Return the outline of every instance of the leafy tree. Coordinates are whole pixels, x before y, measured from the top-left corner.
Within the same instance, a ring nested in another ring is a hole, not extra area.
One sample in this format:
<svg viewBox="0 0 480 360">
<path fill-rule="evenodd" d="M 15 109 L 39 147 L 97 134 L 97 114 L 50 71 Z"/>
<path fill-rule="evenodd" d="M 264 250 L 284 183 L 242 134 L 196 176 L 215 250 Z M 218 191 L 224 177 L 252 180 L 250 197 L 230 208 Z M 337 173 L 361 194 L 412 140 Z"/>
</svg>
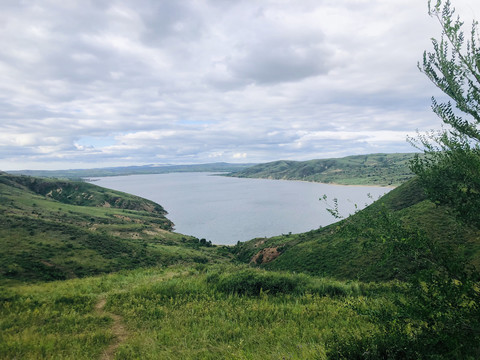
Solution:
<svg viewBox="0 0 480 360">
<path fill-rule="evenodd" d="M 467 41 L 462 29 L 464 25 L 449 1 L 437 0 L 434 6 L 429 0 L 428 5 L 429 15 L 437 19 L 442 29 L 441 40 L 432 39 L 433 52 L 425 52 L 419 69 L 451 100 L 442 104 L 432 97 L 432 108 L 445 126 L 442 131 L 428 133 L 411 142 L 424 150 L 424 156 L 416 156 L 411 165 L 412 170 L 416 173 L 429 198 L 439 205 L 447 205 L 461 221 L 478 227 L 480 223 L 480 58 L 478 23 L 473 21 Z M 401 324 L 399 333 L 406 334 L 405 329 L 416 329 L 408 337 L 400 336 L 410 349 L 416 349 L 416 355 L 429 358 L 478 358 L 480 354 L 480 309 L 479 272 L 462 260 L 454 250 L 439 247 L 420 232 L 406 234 L 390 219 L 386 218 L 389 229 L 397 227 L 394 238 L 386 242 L 397 251 L 412 255 L 418 268 L 409 282 L 409 295 L 414 301 L 404 307 L 406 320 L 395 322 Z"/>
<path fill-rule="evenodd" d="M 383 335 L 337 344 L 329 354 L 331 359 L 480 359 L 480 274 L 453 250 L 442 244 L 435 243 L 419 229 L 407 228 L 398 216 L 384 207 L 375 214 L 360 212 L 361 221 L 347 223 L 343 230 L 347 236 L 384 244 L 387 261 L 401 256 L 408 260 L 411 266 L 405 287 L 405 293 L 394 300 L 398 310 L 395 314 L 378 312 L 369 315 L 385 326 Z M 437 19 L 442 29 L 441 40 L 432 39 L 433 52 L 425 52 L 419 68 L 451 100 L 442 104 L 432 97 L 432 108 L 445 125 L 442 131 L 421 135 L 416 139 L 410 139 L 413 144 L 424 151 L 423 156 L 416 156 L 411 165 L 412 170 L 416 173 L 428 197 L 439 205 L 447 205 L 462 222 L 480 227 L 480 46 L 480 41 L 476 20 L 472 25 L 468 40 L 464 36 L 462 22 L 449 1 L 436 0 L 435 5 L 428 1 L 429 15 Z M 336 203 L 330 214 L 338 215 Z"/>
<path fill-rule="evenodd" d="M 446 126 L 442 131 L 421 135 L 416 139 L 410 139 L 413 145 L 423 150 L 425 156 L 416 156 L 411 165 L 413 172 L 417 174 L 424 187 L 429 198 L 438 204 L 449 206 L 460 219 L 471 224 L 480 224 L 480 214 L 480 49 L 478 45 L 480 41 L 476 20 L 472 25 L 468 40 L 464 40 L 463 23 L 459 17 L 455 17 L 455 10 L 448 1 L 437 0 L 435 6 L 428 2 L 429 15 L 437 19 L 442 29 L 442 35 L 440 41 L 432 38 L 433 52 L 424 52 L 423 61 L 418 68 L 451 100 L 445 103 L 440 103 L 432 97 L 432 108 Z"/>
<path fill-rule="evenodd" d="M 394 260 L 398 256 L 405 257 L 410 263 L 411 274 L 407 278 L 404 296 L 394 299 L 398 311 L 393 314 L 378 313 L 374 315 L 385 327 L 385 335 L 374 340 L 370 347 L 376 351 L 377 358 L 400 359 L 436 358 L 441 359 L 471 359 L 480 357 L 480 310 L 479 273 L 469 265 L 451 248 L 445 244 L 438 244 L 430 239 L 423 231 L 413 228 L 407 228 L 396 214 L 382 208 L 375 214 L 362 214 L 375 230 L 370 234 L 371 229 L 359 229 L 358 234 L 374 241 L 380 232 L 382 241 L 386 247 L 386 259 Z"/>
</svg>

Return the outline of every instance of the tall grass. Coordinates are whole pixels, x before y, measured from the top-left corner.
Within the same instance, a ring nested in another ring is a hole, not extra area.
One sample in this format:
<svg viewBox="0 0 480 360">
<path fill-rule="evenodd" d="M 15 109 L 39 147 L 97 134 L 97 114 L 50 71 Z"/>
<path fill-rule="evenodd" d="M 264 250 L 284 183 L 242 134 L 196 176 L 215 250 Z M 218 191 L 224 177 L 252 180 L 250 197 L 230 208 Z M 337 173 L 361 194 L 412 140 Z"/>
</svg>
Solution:
<svg viewBox="0 0 480 360">
<path fill-rule="evenodd" d="M 115 355 L 117 359 L 325 359 L 335 348 L 335 342 L 366 338 L 379 333 L 382 329 L 358 311 L 358 303 L 369 308 L 383 308 L 389 302 L 382 296 L 364 297 L 366 287 L 357 283 L 348 284 L 308 276 L 283 273 L 268 273 L 260 270 L 231 266 L 199 266 L 127 271 L 103 276 L 25 286 L 20 285 L 1 288 L 0 323 L 0 353 L 2 359 L 96 359 L 116 340 L 112 329 L 113 321 L 109 314 L 118 314 L 128 333 L 126 340 L 120 344 Z M 249 285 L 243 290 L 238 288 L 243 280 L 250 280 L 256 287 L 261 283 L 260 290 L 251 292 Z M 103 311 L 96 310 L 95 306 L 102 297 L 107 300 Z M 281 284 L 288 284 L 282 290 Z M 231 291 L 236 286 L 238 291 Z"/>
</svg>

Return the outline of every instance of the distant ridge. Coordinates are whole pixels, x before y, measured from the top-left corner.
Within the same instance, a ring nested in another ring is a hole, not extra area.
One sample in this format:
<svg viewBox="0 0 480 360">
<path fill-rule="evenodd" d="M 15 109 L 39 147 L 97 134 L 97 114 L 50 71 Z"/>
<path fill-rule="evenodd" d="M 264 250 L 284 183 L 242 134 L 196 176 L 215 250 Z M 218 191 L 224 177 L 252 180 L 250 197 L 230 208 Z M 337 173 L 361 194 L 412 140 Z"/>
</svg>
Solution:
<svg viewBox="0 0 480 360">
<path fill-rule="evenodd" d="M 297 180 L 348 185 L 362 185 L 397 186 L 411 179 L 413 175 L 409 168 L 409 164 L 415 155 L 414 153 L 395 153 L 391 154 L 379 153 L 378 154 L 356 155 L 339 158 L 319 159 L 304 161 L 282 160 L 259 164 L 249 163 L 236 164 L 223 162 L 185 165 L 155 164 L 136 166 L 111 167 L 88 169 L 48 170 L 29 170 L 7 171 L 11 174 L 53 178 L 76 179 L 112 176 L 149 174 L 162 174 L 178 172 L 212 172 L 227 173 L 226 176 L 246 178 L 257 178 L 291 180 Z"/>
<path fill-rule="evenodd" d="M 153 164 L 137 166 L 111 167 L 88 169 L 49 170 L 28 170 L 8 171 L 8 173 L 16 175 L 23 175 L 43 177 L 75 179 L 93 177 L 116 176 L 142 174 L 160 174 L 176 172 L 230 172 L 242 170 L 253 165 L 252 163 L 246 164 L 236 164 L 221 162 L 213 163 L 185 165 Z"/>
<path fill-rule="evenodd" d="M 340 158 L 320 159 L 305 161 L 293 161 L 283 160 L 260 164 L 229 174 L 229 176 L 247 178 L 260 178 L 290 180 L 298 180 L 327 183 L 334 183 L 346 185 L 367 185 L 390 186 L 397 186 L 409 180 L 414 176 L 409 167 L 409 163 L 415 155 L 414 153 L 396 153 L 392 154 L 378 153 L 379 154 L 357 155 Z"/>
</svg>

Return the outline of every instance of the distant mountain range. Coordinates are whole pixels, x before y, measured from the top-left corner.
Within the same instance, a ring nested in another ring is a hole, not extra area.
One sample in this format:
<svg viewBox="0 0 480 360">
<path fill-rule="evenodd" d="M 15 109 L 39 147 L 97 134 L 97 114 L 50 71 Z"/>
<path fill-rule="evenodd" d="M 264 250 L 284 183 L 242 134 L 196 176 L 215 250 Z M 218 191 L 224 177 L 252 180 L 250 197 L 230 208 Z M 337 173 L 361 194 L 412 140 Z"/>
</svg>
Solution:
<svg viewBox="0 0 480 360">
<path fill-rule="evenodd" d="M 236 164 L 221 162 L 216 163 L 199 164 L 185 165 L 161 165 L 153 164 L 138 166 L 112 167 L 88 169 L 51 170 L 29 170 L 9 171 L 8 173 L 16 175 L 24 175 L 44 177 L 60 178 L 75 179 L 93 177 L 116 176 L 127 175 L 150 174 L 160 174 L 178 172 L 232 172 L 239 171 L 255 165 L 251 163 L 247 164 Z"/>
</svg>

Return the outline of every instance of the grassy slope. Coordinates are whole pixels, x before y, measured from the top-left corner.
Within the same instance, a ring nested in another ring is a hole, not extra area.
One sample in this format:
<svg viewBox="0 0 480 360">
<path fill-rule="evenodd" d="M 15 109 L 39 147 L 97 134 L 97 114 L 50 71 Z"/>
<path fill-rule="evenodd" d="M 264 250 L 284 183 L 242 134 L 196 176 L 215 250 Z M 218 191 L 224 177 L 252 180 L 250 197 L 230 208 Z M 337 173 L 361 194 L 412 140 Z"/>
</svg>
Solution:
<svg viewBox="0 0 480 360">
<path fill-rule="evenodd" d="M 0 278 L 23 280 L 46 280 L 63 279 L 144 266 L 165 265 L 180 262 L 207 262 L 220 256 L 220 248 L 201 247 L 197 239 L 172 232 L 172 224 L 165 216 L 166 212 L 160 205 L 145 199 L 82 182 L 61 181 L 3 174 L 0 177 Z"/>
<path fill-rule="evenodd" d="M 324 159 L 305 161 L 301 162 L 295 161 L 286 161 L 282 160 L 253 166 L 241 171 L 230 174 L 229 176 L 252 178 L 261 178 L 309 181 L 327 183 L 335 183 L 349 185 L 377 185 L 384 186 L 391 185 L 396 186 L 401 184 L 413 177 L 408 164 L 415 154 L 407 153 L 401 153 L 399 154 L 375 154 L 351 156 L 335 159 Z"/>
<path fill-rule="evenodd" d="M 24 286 L 12 286 L 0 290 L 0 351 L 3 359 L 100 359 L 103 352 L 114 353 L 116 359 L 323 359 L 329 354 L 336 354 L 338 344 L 347 344 L 382 333 L 382 326 L 364 314 L 369 311 L 395 312 L 395 307 L 389 299 L 395 288 L 388 284 L 375 286 L 356 283 L 347 284 L 336 281 L 306 276 L 264 272 L 240 267 L 197 266 L 160 269 L 137 270 L 96 277 Z"/>
<path fill-rule="evenodd" d="M 345 234 L 342 230 L 346 222 L 344 221 L 308 233 L 274 237 L 269 239 L 255 239 L 236 246 L 235 251 L 239 260 L 249 263 L 253 258 L 274 248 L 281 254 L 272 261 L 263 263 L 263 257 L 256 261 L 266 268 L 274 270 L 286 270 L 304 272 L 317 275 L 331 276 L 342 279 L 359 279 L 371 281 L 387 280 L 394 278 L 402 278 L 408 271 L 410 265 L 408 260 L 394 257 L 385 262 L 385 248 L 380 240 L 373 242 Z M 426 199 L 415 181 L 411 181 L 393 190 L 371 206 L 348 219 L 350 223 L 356 223 L 364 227 L 369 227 L 369 223 L 363 223 L 363 215 L 368 214 L 374 215 L 383 206 L 394 210 L 401 218 L 407 226 L 421 229 L 427 233 L 429 237 L 440 243 L 445 242 L 457 250 L 457 256 L 466 256 L 475 266 L 480 267 L 480 232 L 458 224 L 445 208 L 437 207 Z M 382 238 L 379 232 L 378 239 Z"/>
</svg>

